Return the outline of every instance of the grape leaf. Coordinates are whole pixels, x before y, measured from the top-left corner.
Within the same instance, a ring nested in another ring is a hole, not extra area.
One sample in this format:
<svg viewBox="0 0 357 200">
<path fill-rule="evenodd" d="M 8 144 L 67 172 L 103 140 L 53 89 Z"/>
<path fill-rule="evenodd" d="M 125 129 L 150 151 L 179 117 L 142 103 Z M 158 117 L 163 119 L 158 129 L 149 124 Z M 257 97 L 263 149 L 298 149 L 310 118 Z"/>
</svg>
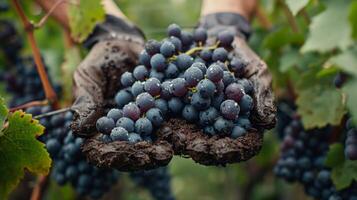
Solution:
<svg viewBox="0 0 357 200">
<path fill-rule="evenodd" d="M 335 185 L 337 190 L 340 190 L 346 188 L 351 184 L 353 180 L 357 180 L 357 161 L 353 161 L 345 159 L 344 158 L 344 148 L 342 144 L 341 143 L 337 143 L 330 146 L 329 152 L 327 154 L 325 164 L 332 169 L 331 177 L 334 184 Z"/>
<path fill-rule="evenodd" d="M 328 0 L 326 6 L 326 10 L 316 16 L 312 18 L 312 21 L 309 27 L 310 32 L 308 37 L 301 49 L 302 52 L 315 51 L 322 52 L 322 53 L 336 48 L 345 49 L 350 45 L 353 44 L 353 40 L 351 38 L 351 28 L 349 24 L 348 17 L 348 11 L 349 1 L 342 1 Z"/>
<path fill-rule="evenodd" d="M 71 32 L 72 37 L 76 40 L 80 42 L 84 41 L 89 35 L 93 30 L 96 24 L 104 21 L 105 17 L 105 12 L 100 0 L 78 0 L 74 3 L 70 3 L 68 11 L 69 21 Z"/>
<path fill-rule="evenodd" d="M 342 89 L 345 92 L 346 96 L 346 104 L 350 114 L 351 114 L 352 117 L 355 124 L 357 124 L 357 108 L 356 104 L 357 100 L 357 91 L 356 93 L 357 87 L 357 82 L 356 77 L 353 77 L 353 78 L 345 83 Z"/>
<path fill-rule="evenodd" d="M 357 52 L 356 50 L 351 48 L 335 56 L 330 58 L 327 63 L 334 65 L 335 65 L 345 72 L 352 75 L 357 76 Z"/>
<path fill-rule="evenodd" d="M 283 54 L 280 59 L 280 64 L 279 68 L 280 72 L 284 73 L 286 72 L 292 67 L 296 65 L 296 63 L 298 63 L 301 58 L 301 57 L 298 51 L 294 49 Z"/>
<path fill-rule="evenodd" d="M 291 11 L 293 15 L 295 15 L 303 8 L 309 3 L 309 0 L 286 0 L 286 3 L 289 8 Z"/>
<path fill-rule="evenodd" d="M 0 98 L 0 127 L 3 127 L 4 123 L 6 119 L 7 114 L 8 112 L 5 105 L 4 100 L 3 98 Z"/>
<path fill-rule="evenodd" d="M 357 1 L 353 1 L 351 4 L 349 12 L 349 19 L 351 24 L 352 30 L 352 34 L 353 38 L 357 39 Z"/>
<path fill-rule="evenodd" d="M 297 112 L 301 116 L 303 124 L 306 129 L 310 129 L 316 127 L 323 127 L 328 124 L 334 125 L 338 125 L 342 118 L 345 113 L 343 102 L 342 93 L 334 88 L 330 77 L 317 78 L 318 68 L 314 69 L 306 72 L 301 76 L 296 85 L 296 90 L 298 94 L 296 101 L 298 108 Z"/>
<path fill-rule="evenodd" d="M 6 198 L 10 191 L 14 189 L 24 175 L 24 169 L 36 174 L 48 174 L 51 164 L 51 160 L 48 153 L 44 147 L 44 144 L 38 141 L 36 137 L 42 134 L 45 128 L 36 120 L 33 120 L 29 114 L 26 114 L 22 111 L 17 111 L 9 114 L 6 108 L 4 113 L 3 110 L 1 116 L 2 119 L 7 116 L 7 120 L 1 131 L 0 142 L 0 183 L 0 199 L 8 199 Z M 2 110 L 5 105 L 1 104 Z"/>
</svg>

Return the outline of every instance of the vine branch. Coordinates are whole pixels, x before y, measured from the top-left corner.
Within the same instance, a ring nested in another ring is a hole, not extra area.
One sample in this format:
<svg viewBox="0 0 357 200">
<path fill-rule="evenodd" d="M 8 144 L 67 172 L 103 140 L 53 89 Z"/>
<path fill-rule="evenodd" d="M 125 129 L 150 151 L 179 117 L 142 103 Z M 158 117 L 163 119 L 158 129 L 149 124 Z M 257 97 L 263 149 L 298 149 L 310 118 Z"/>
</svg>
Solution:
<svg viewBox="0 0 357 200">
<path fill-rule="evenodd" d="M 36 66 L 36 68 L 39 74 L 46 98 L 49 102 L 54 104 L 54 107 L 58 107 L 57 96 L 49 80 L 42 61 L 40 52 L 35 39 L 34 36 L 33 32 L 35 27 L 34 26 L 29 20 L 25 14 L 18 0 L 12 0 L 12 2 L 14 6 L 16 11 L 19 16 L 24 27 L 31 47 Z"/>
<path fill-rule="evenodd" d="M 35 186 L 32 192 L 30 200 L 41 200 L 44 192 L 49 180 L 48 175 L 46 176 L 41 176 L 39 177 Z"/>
<path fill-rule="evenodd" d="M 34 24 L 34 28 L 38 29 L 39 28 L 40 28 L 45 24 L 49 17 L 59 5 L 67 1 L 65 0 L 58 0 L 51 8 L 46 14 L 46 15 L 42 17 L 42 18 L 38 23 Z"/>
<path fill-rule="evenodd" d="M 21 109 L 25 109 L 31 107 L 37 106 L 41 106 L 48 105 L 49 102 L 46 100 L 42 100 L 38 101 L 33 101 L 17 106 L 9 109 L 10 112 L 13 112 Z"/>
</svg>

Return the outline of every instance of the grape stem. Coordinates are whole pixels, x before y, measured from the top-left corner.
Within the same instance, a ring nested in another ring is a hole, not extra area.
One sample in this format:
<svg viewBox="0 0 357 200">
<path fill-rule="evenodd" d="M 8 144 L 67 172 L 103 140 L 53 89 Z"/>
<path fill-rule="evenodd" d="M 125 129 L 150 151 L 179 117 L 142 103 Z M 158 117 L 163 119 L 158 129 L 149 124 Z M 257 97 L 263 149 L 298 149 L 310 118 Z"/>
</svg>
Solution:
<svg viewBox="0 0 357 200">
<path fill-rule="evenodd" d="M 272 24 L 267 15 L 266 12 L 262 6 L 257 6 L 256 12 L 256 16 L 258 21 L 264 29 L 269 30 L 272 28 Z"/>
<path fill-rule="evenodd" d="M 42 61 L 40 52 L 35 39 L 34 36 L 34 26 L 29 20 L 25 14 L 18 0 L 12 0 L 13 6 L 14 4 L 15 9 L 21 20 L 27 35 L 33 54 L 34 60 L 35 60 L 36 68 L 40 77 L 41 81 L 45 94 L 46 98 L 55 108 L 59 107 L 58 105 L 57 96 L 49 80 Z"/>
<path fill-rule="evenodd" d="M 299 33 L 299 29 L 295 19 L 292 13 L 288 7 L 287 6 L 285 2 L 281 0 L 278 0 L 278 2 L 281 6 L 291 28 L 294 33 Z"/>
<path fill-rule="evenodd" d="M 68 108 L 64 108 L 57 110 L 49 112 L 34 116 L 33 118 L 36 119 L 40 119 L 45 117 L 49 117 L 50 116 L 55 115 L 66 112 L 71 110 L 71 109 L 69 106 Z"/>
<path fill-rule="evenodd" d="M 185 54 L 190 55 L 194 54 L 195 52 L 200 51 L 204 49 L 207 49 L 212 50 L 217 48 L 219 44 L 219 43 L 218 41 L 215 45 L 207 47 L 201 46 L 193 48 L 185 52 Z"/>
<path fill-rule="evenodd" d="M 48 100 L 42 100 L 38 101 L 32 101 L 9 109 L 11 113 L 12 112 L 22 109 L 25 109 L 30 107 L 39 106 L 43 106 L 48 105 L 49 101 L 48 103 Z"/>
<path fill-rule="evenodd" d="M 49 179 L 48 176 L 44 176 L 44 175 L 39 177 L 35 186 L 32 192 L 30 200 L 41 200 L 45 190 L 48 184 Z"/>
</svg>

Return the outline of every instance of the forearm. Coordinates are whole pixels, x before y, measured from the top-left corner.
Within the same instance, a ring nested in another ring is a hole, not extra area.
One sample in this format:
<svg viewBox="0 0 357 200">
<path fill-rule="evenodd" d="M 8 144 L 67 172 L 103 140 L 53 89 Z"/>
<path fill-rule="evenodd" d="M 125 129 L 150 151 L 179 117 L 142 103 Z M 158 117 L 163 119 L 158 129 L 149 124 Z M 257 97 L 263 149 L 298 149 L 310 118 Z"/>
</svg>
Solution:
<svg viewBox="0 0 357 200">
<path fill-rule="evenodd" d="M 239 14 L 246 18 L 247 20 L 251 20 L 257 6 L 257 0 L 207 0 L 203 0 L 203 3 L 201 11 L 201 16 L 204 16 L 210 14 L 222 12 L 238 13 Z"/>
</svg>

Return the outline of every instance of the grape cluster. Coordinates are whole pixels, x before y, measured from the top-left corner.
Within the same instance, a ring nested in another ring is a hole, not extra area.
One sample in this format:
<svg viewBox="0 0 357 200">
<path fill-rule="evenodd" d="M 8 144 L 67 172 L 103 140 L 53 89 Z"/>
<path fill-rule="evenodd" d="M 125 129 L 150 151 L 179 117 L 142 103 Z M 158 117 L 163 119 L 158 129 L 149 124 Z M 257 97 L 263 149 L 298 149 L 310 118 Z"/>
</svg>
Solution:
<svg viewBox="0 0 357 200">
<path fill-rule="evenodd" d="M 247 63 L 233 55 L 232 44 L 235 35 L 228 31 L 222 31 L 217 35 L 215 45 L 208 46 L 206 29 L 197 28 L 192 34 L 182 30 L 177 24 L 171 24 L 167 30 L 169 37 L 160 42 L 153 40 L 147 41 L 145 48 L 139 55 L 140 65 L 136 66 L 132 72 L 126 72 L 121 75 L 121 82 L 122 88 L 116 95 L 114 99 L 118 107 L 110 110 L 107 115 L 98 119 L 96 125 L 98 132 L 102 133 L 102 139 L 106 142 L 118 140 L 133 143 L 143 140 L 150 141 L 155 139 L 154 131 L 166 120 L 171 117 L 181 117 L 189 122 L 196 123 L 201 127 L 204 133 L 210 136 L 217 135 L 237 138 L 246 134 L 247 130 L 251 128 L 250 113 L 253 107 L 253 100 L 251 96 L 254 91 L 252 83 L 243 77 Z"/>
<path fill-rule="evenodd" d="M 333 83 L 336 88 L 341 88 L 347 80 L 348 77 L 346 73 L 340 72 L 334 77 Z"/>
<path fill-rule="evenodd" d="M 156 169 L 144 171 L 134 172 L 130 172 L 130 176 L 135 183 L 140 186 L 148 189 L 154 199 L 159 200 L 173 200 L 175 199 L 173 194 L 172 194 L 170 182 L 171 177 L 167 167 L 162 167 Z"/>
<path fill-rule="evenodd" d="M 68 112 L 61 114 L 53 115 L 49 117 L 40 118 L 40 123 L 46 127 L 46 132 L 39 139 L 44 142 L 49 153 L 54 162 L 52 173 L 53 178 L 60 186 L 68 183 L 72 184 L 78 194 L 85 197 L 87 195 L 94 199 L 98 199 L 112 187 L 118 179 L 118 174 L 115 170 L 109 169 L 100 169 L 88 163 L 85 157 L 81 152 L 80 147 L 85 139 L 75 137 L 72 133 L 70 126 L 73 115 L 69 110 Z M 52 107 L 47 106 L 43 107 L 30 107 L 26 112 L 36 115 L 49 112 Z"/>
<path fill-rule="evenodd" d="M 304 130 L 300 120 L 295 116 L 292 121 L 284 128 L 285 136 L 281 148 L 282 154 L 274 169 L 274 173 L 279 177 L 284 179 L 289 182 L 299 182 L 304 186 L 306 194 L 316 199 L 327 200 L 352 199 L 356 199 L 357 197 L 356 183 L 353 183 L 349 188 L 339 191 L 337 191 L 331 180 L 331 169 L 326 167 L 324 164 L 327 151 L 328 151 L 329 145 L 328 141 L 331 130 L 328 126 L 323 129 L 317 129 L 306 131 Z"/>
<path fill-rule="evenodd" d="M 23 46 L 23 41 L 19 34 L 17 32 L 12 22 L 7 20 L 0 20 L 0 48 L 5 56 L 10 62 L 15 63 L 19 56 L 19 53 Z M 0 3 L 0 11 L 2 7 L 3 7 Z"/>
<path fill-rule="evenodd" d="M 357 129 L 353 126 L 352 122 L 352 118 L 351 118 L 347 120 L 346 127 L 347 131 L 345 143 L 345 157 L 351 160 L 357 160 Z"/>
</svg>

